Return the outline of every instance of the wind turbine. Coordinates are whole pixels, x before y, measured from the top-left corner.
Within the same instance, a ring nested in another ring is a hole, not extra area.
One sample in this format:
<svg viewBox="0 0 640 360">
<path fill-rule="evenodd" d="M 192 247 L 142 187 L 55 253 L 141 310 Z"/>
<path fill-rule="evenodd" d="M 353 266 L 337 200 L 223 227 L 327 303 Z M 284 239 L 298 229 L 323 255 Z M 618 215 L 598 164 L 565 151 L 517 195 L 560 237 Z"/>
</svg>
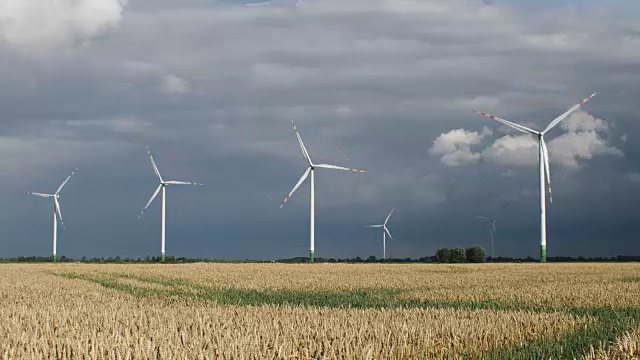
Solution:
<svg viewBox="0 0 640 360">
<path fill-rule="evenodd" d="M 202 184 L 190 182 L 183 181 L 167 180 L 163 180 L 156 164 L 153 156 L 148 146 L 147 151 L 155 174 L 161 182 L 146 205 L 140 213 L 138 217 L 140 219 L 145 211 L 150 205 L 157 196 L 161 190 L 162 190 L 161 235 L 161 261 L 164 262 L 165 260 L 165 238 L 166 228 L 165 224 L 166 216 L 166 187 L 169 185 L 187 185 L 202 186 Z"/>
<path fill-rule="evenodd" d="M 285 198 L 280 207 L 281 208 L 287 203 L 293 194 L 311 173 L 310 196 L 310 257 L 309 262 L 314 264 L 315 254 L 314 255 L 315 248 L 315 211 L 314 207 L 315 199 L 315 169 L 319 168 L 341 170 L 362 173 L 365 171 L 326 164 L 314 164 L 311 159 L 309 153 L 304 145 L 294 121 L 291 121 L 304 157 L 308 164 L 308 168 L 291 191 Z"/>
<path fill-rule="evenodd" d="M 395 208 L 391 210 L 391 211 L 387 217 L 382 225 L 370 225 L 366 227 L 373 228 L 381 228 L 383 229 L 382 234 L 383 232 L 383 259 L 386 259 L 386 235 L 389 235 L 390 239 L 394 240 L 386 226 Z"/>
<path fill-rule="evenodd" d="M 540 259 L 541 262 L 546 262 L 546 197 L 546 193 L 544 189 L 545 173 L 546 171 L 546 180 L 549 191 L 550 205 L 552 202 L 552 197 L 550 177 L 549 158 L 548 152 L 544 137 L 547 133 L 564 119 L 596 95 L 596 92 L 581 101 L 553 120 L 549 124 L 543 131 L 536 131 L 526 127 L 486 113 L 474 111 L 479 114 L 509 126 L 521 132 L 535 136 L 537 138 L 539 146 L 539 174 L 540 196 L 540 224 L 541 228 Z"/>
<path fill-rule="evenodd" d="M 494 233 L 496 229 L 495 228 L 495 221 L 496 220 L 481 216 L 475 216 L 479 219 L 486 221 L 488 221 L 490 225 L 489 228 L 490 232 L 491 244 L 491 254 L 492 260 L 494 257 Z"/>
<path fill-rule="evenodd" d="M 57 223 L 58 219 L 59 219 L 63 229 L 65 228 L 62 216 L 59 200 L 59 194 L 70 179 L 74 175 L 77 168 L 63 182 L 59 186 L 54 194 L 49 194 L 33 192 L 27 192 L 27 194 L 43 198 L 52 198 L 54 206 L 53 217 L 53 257 L 52 255 L 53 262 L 57 262 Z"/>
</svg>

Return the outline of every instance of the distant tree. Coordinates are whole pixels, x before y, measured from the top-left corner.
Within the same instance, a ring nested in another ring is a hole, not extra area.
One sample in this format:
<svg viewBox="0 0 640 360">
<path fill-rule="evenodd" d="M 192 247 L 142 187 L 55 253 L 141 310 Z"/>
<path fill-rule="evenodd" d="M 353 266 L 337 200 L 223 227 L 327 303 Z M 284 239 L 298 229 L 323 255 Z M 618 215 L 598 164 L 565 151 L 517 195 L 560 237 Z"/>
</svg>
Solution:
<svg viewBox="0 0 640 360">
<path fill-rule="evenodd" d="M 447 248 L 442 248 L 437 250 L 435 257 L 436 258 L 436 262 L 443 263 L 447 263 L 451 262 L 451 250 Z"/>
<path fill-rule="evenodd" d="M 376 262 L 376 256 L 372 255 L 368 257 L 367 260 L 369 262 Z"/>
<path fill-rule="evenodd" d="M 454 248 L 450 250 L 450 262 L 453 263 L 462 263 L 466 262 L 466 253 L 465 249 L 461 248 Z"/>
<path fill-rule="evenodd" d="M 486 254 L 483 248 L 479 246 L 475 246 L 466 249 L 466 261 L 470 263 L 481 263 L 485 262 L 486 256 Z"/>
</svg>

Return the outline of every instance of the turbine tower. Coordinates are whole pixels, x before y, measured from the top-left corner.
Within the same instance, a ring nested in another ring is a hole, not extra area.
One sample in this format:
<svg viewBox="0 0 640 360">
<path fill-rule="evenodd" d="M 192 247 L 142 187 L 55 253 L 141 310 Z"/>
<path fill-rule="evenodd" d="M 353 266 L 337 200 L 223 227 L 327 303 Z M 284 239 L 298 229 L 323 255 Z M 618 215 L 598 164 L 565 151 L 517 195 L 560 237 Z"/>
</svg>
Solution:
<svg viewBox="0 0 640 360">
<path fill-rule="evenodd" d="M 491 257 L 493 260 L 494 256 L 494 233 L 496 229 L 495 228 L 495 221 L 496 220 L 481 216 L 476 216 L 477 218 L 488 222 L 489 224 L 490 235 L 491 243 Z"/>
<path fill-rule="evenodd" d="M 489 114 L 484 112 L 475 112 L 509 126 L 521 132 L 535 136 L 538 142 L 539 150 L 539 174 L 540 196 L 540 226 L 541 230 L 540 253 L 540 262 L 546 262 L 546 191 L 544 190 L 545 174 L 546 172 L 546 180 L 549 191 L 550 205 L 552 202 L 552 198 L 550 177 L 549 158 L 548 152 L 544 137 L 547 133 L 564 119 L 596 95 L 596 92 L 581 101 L 553 120 L 549 124 L 543 131 L 536 131 L 526 127 L 506 120 Z"/>
<path fill-rule="evenodd" d="M 202 186 L 202 184 L 192 182 L 169 180 L 163 180 L 154 159 L 154 158 L 148 146 L 147 151 L 155 174 L 161 182 L 146 205 L 139 214 L 138 219 L 140 219 L 145 211 L 157 196 L 162 189 L 162 199 L 161 222 L 161 261 L 165 262 L 165 238 L 166 228 L 165 224 L 166 216 L 166 187 L 170 185 L 185 185 Z"/>
<path fill-rule="evenodd" d="M 309 153 L 304 145 L 294 121 L 291 121 L 299 143 L 303 156 L 308 164 L 308 168 L 291 191 L 285 198 L 280 207 L 281 208 L 287 203 L 293 194 L 307 178 L 311 174 L 310 187 L 310 257 L 309 262 L 314 264 L 315 258 L 315 197 L 315 169 L 318 168 L 340 170 L 349 171 L 358 173 L 362 173 L 365 171 L 326 164 L 314 164 L 311 159 Z"/>
<path fill-rule="evenodd" d="M 33 192 L 27 192 L 27 194 L 43 198 L 52 198 L 54 207 L 53 214 L 53 239 L 52 260 L 54 263 L 57 262 L 57 222 L 59 218 L 59 220 L 63 229 L 65 228 L 62 216 L 59 200 L 60 196 L 59 195 L 64 187 L 75 173 L 77 169 L 71 173 L 59 186 L 54 194 L 50 194 Z"/>
<path fill-rule="evenodd" d="M 393 208 L 387 217 L 382 225 L 370 225 L 366 227 L 371 228 L 381 228 L 383 229 L 382 234 L 383 232 L 383 259 L 386 259 L 386 235 L 389 235 L 390 239 L 393 240 L 393 238 L 390 233 L 386 225 L 387 225 L 388 222 L 395 208 Z"/>
</svg>

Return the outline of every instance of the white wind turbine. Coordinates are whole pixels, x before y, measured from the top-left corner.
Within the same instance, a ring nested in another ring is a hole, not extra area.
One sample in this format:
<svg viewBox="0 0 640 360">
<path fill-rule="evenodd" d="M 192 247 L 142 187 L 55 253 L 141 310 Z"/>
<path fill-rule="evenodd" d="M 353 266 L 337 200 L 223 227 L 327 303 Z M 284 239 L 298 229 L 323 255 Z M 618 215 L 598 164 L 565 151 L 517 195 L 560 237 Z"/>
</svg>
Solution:
<svg viewBox="0 0 640 360">
<path fill-rule="evenodd" d="M 144 212 L 150 205 L 157 196 L 162 189 L 161 233 L 161 261 L 164 262 L 165 260 L 165 233 L 166 225 L 165 227 L 166 213 L 166 187 L 169 185 L 187 185 L 202 186 L 202 184 L 190 182 L 183 181 L 167 180 L 163 180 L 156 164 L 153 156 L 149 148 L 147 146 L 147 151 L 154 171 L 156 175 L 160 181 L 159 185 L 146 205 L 140 213 L 138 217 L 140 219 Z"/>
<path fill-rule="evenodd" d="M 383 232 L 383 259 L 386 259 L 386 235 L 389 235 L 390 239 L 393 240 L 393 238 L 390 233 L 386 225 L 387 225 L 388 222 L 395 208 L 391 210 L 391 211 L 387 217 L 382 225 L 370 225 L 366 227 L 371 228 L 381 228 L 383 229 L 382 234 Z"/>
<path fill-rule="evenodd" d="M 483 112 L 475 112 L 509 126 L 521 132 L 536 136 L 539 146 L 539 174 L 540 196 L 540 223 L 541 229 L 540 262 L 546 262 L 546 197 L 546 193 L 544 189 L 545 173 L 546 171 L 546 179 L 549 191 L 550 203 L 552 203 L 552 198 L 550 178 L 549 157 L 547 148 L 544 137 L 547 133 L 564 119 L 596 95 L 596 92 L 581 101 L 556 118 L 542 131 L 536 131 L 526 127 Z"/>
<path fill-rule="evenodd" d="M 495 221 L 496 220 L 481 216 L 476 216 L 477 218 L 488 222 L 489 224 L 490 235 L 491 243 L 491 257 L 493 260 L 494 256 L 494 233 L 496 229 L 495 226 Z"/>
<path fill-rule="evenodd" d="M 27 192 L 27 194 L 43 198 L 52 198 L 54 206 L 53 217 L 53 254 L 52 258 L 53 262 L 57 262 L 57 224 L 58 218 L 64 230 L 65 229 L 59 201 L 59 195 L 61 191 L 75 173 L 77 169 L 70 174 L 59 186 L 54 194 L 49 194 L 33 192 Z"/>
<path fill-rule="evenodd" d="M 310 201 L 310 257 L 309 262 L 314 264 L 315 254 L 314 255 L 315 248 L 315 212 L 314 208 L 315 198 L 315 169 L 319 168 L 341 170 L 349 171 L 358 173 L 362 173 L 365 171 L 326 164 L 315 164 L 313 163 L 307 150 L 304 145 L 294 121 L 291 121 L 299 143 L 303 155 L 309 166 L 298 182 L 284 200 L 280 207 L 281 208 L 287 203 L 293 194 L 298 188 L 307 178 L 311 173 L 310 194 L 311 192 Z"/>
</svg>

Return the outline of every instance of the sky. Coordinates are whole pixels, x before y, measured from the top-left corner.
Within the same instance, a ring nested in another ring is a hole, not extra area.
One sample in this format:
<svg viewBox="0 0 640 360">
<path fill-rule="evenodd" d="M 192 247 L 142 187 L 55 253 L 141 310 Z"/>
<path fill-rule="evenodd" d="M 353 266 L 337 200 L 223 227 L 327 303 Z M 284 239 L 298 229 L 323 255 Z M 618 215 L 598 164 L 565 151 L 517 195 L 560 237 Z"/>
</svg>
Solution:
<svg viewBox="0 0 640 360">
<path fill-rule="evenodd" d="M 489 250 L 489 228 L 476 215 L 496 219 L 495 255 L 537 257 L 539 245 L 539 205 L 536 141 L 471 111 L 484 111 L 541 130 L 554 118 L 593 92 L 599 94 L 548 134 L 553 200 L 547 211 L 548 256 L 607 256 L 640 254 L 640 224 L 635 206 L 640 202 L 640 124 L 640 4 L 636 1 L 325 0 L 279 1 L 254 7 L 231 1 L 102 0 L 72 1 L 5 0 L 0 3 L 0 227 L 0 257 L 51 254 L 52 202 L 27 195 L 26 191 L 51 192 L 75 169 L 79 169 L 60 195 L 65 228 L 59 231 L 58 254 L 73 257 L 140 257 L 160 255 L 160 201 L 155 201 L 139 220 L 137 216 L 158 185 L 145 148 L 151 147 L 163 178 L 201 182 L 203 187 L 173 186 L 167 189 L 167 255 L 229 259 L 274 259 L 308 255 L 309 183 L 305 183 L 281 210 L 278 206 L 307 168 L 290 121 L 295 120 L 313 161 L 367 170 L 364 174 L 321 169 L 316 174 L 316 257 L 382 256 L 381 233 L 364 226 L 381 223 L 392 208 L 396 209 L 388 225 L 395 240 L 387 242 L 388 257 L 432 256 L 438 248 L 480 245 Z"/>
</svg>

